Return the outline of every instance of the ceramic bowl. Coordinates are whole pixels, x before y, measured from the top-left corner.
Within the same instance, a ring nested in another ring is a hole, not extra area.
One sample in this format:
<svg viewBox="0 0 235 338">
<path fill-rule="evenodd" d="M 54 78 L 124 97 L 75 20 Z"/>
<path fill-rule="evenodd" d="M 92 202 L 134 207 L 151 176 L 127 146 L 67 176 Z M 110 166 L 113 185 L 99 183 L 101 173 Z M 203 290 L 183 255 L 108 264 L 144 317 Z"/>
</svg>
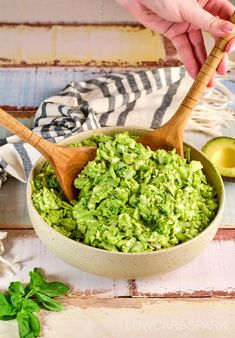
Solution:
<svg viewBox="0 0 235 338">
<path fill-rule="evenodd" d="M 221 221 L 224 204 L 224 188 L 222 180 L 218 172 L 215 168 L 203 153 L 191 146 L 191 158 L 202 162 L 204 172 L 207 178 L 208 182 L 216 188 L 218 194 L 219 204 L 219 208 L 216 216 L 206 229 L 193 239 L 173 247 L 154 252 L 140 253 L 133 253 L 113 252 L 93 247 L 77 242 L 66 237 L 55 230 L 42 219 L 36 210 L 32 202 L 31 195 L 32 194 L 30 182 L 33 178 L 40 170 L 45 161 L 42 156 L 34 166 L 29 177 L 27 188 L 27 202 L 29 215 L 33 226 L 39 238 L 47 248 L 62 260 L 71 265 L 79 269 L 95 275 L 117 278 L 127 278 L 129 279 L 164 273 L 182 266 L 189 262 L 202 252 L 213 238 Z M 126 130 L 133 135 L 140 135 L 149 130 L 146 129 L 130 127 L 106 127 L 95 130 L 95 134 L 105 134 L 112 135 Z M 70 144 L 78 140 L 89 138 L 93 135 L 94 131 L 86 131 L 66 139 L 61 144 L 65 145 Z"/>
</svg>

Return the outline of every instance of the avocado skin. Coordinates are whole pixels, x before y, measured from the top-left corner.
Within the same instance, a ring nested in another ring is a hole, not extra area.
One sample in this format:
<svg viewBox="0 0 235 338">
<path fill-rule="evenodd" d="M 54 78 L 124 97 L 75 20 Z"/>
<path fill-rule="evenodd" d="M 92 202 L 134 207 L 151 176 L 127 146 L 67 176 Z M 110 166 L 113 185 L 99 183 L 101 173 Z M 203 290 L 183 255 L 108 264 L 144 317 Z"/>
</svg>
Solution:
<svg viewBox="0 0 235 338">
<path fill-rule="evenodd" d="M 235 138 L 228 137 L 222 136 L 223 137 L 218 137 L 214 138 L 209 141 L 203 146 L 202 150 L 205 154 L 218 170 L 221 176 L 227 181 L 235 182 Z M 214 156 L 216 152 L 223 152 L 224 149 L 224 157 L 228 156 L 228 160 L 230 160 L 232 165 L 231 166 L 231 167 L 222 166 L 219 162 L 220 161 L 215 160 L 215 156 Z"/>
</svg>

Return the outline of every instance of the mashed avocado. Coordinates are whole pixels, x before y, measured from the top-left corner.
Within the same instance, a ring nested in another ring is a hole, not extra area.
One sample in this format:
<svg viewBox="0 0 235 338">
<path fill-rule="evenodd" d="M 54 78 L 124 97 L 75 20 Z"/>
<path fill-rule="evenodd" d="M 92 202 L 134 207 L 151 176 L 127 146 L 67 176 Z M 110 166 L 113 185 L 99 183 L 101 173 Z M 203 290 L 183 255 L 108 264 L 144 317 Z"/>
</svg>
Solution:
<svg viewBox="0 0 235 338">
<path fill-rule="evenodd" d="M 95 247 L 113 251 L 132 252 L 132 253 L 153 251 L 173 246 L 186 241 L 198 235 L 214 219 L 218 206 L 215 189 L 208 184 L 200 162 L 183 159 L 176 154 L 175 150 L 168 152 L 164 150 L 153 151 L 136 142 L 134 138 L 129 136 L 127 131 L 113 136 L 97 136 L 74 145 L 94 145 L 98 146 L 96 158 L 87 165 L 75 181 L 75 185 L 79 190 L 78 199 L 71 203 L 67 203 L 51 167 L 46 163 L 41 171 L 32 182 L 32 199 L 37 210 L 44 220 L 55 229 L 64 235 L 82 243 Z"/>
</svg>

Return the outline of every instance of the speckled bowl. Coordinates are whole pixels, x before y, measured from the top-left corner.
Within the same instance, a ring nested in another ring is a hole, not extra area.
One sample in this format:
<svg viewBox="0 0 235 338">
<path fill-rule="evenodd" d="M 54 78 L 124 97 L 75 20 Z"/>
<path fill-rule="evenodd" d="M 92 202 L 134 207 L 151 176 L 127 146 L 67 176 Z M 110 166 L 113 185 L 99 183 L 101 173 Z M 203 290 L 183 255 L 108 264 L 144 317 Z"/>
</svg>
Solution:
<svg viewBox="0 0 235 338">
<path fill-rule="evenodd" d="M 72 240 L 62 235 L 47 224 L 40 216 L 34 207 L 31 197 L 31 187 L 29 182 L 33 179 L 34 175 L 39 172 L 45 160 L 42 157 L 34 166 L 30 175 L 27 187 L 27 202 L 29 215 L 33 226 L 38 236 L 48 249 L 65 262 L 77 268 L 92 274 L 116 278 L 126 278 L 131 279 L 156 274 L 163 273 L 177 268 L 189 262 L 203 251 L 213 238 L 221 221 L 222 214 L 224 206 L 224 188 L 222 180 L 218 172 L 205 156 L 205 155 L 193 147 L 191 147 L 191 158 L 202 162 L 205 174 L 209 183 L 215 186 L 218 193 L 219 203 L 219 208 L 216 217 L 204 231 L 194 238 L 188 241 L 171 248 L 165 249 L 159 251 L 146 253 L 131 253 L 113 252 L 91 247 Z M 127 130 L 130 134 L 139 135 L 147 131 L 147 129 L 130 127 L 108 127 L 95 130 L 96 134 L 106 134 L 110 135 Z M 74 142 L 78 140 L 89 138 L 93 135 L 94 131 L 87 131 L 66 139 L 61 143 L 66 145 Z"/>
</svg>

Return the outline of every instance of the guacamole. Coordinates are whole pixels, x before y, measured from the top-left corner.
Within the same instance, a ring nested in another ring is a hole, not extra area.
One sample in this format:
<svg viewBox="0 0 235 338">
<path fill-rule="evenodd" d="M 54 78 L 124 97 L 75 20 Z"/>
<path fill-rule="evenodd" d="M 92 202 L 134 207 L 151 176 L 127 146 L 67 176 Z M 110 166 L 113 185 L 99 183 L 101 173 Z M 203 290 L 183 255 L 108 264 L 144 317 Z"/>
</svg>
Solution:
<svg viewBox="0 0 235 338">
<path fill-rule="evenodd" d="M 74 184 L 79 191 L 77 199 L 70 204 L 66 200 L 50 165 L 46 163 L 39 174 L 32 181 L 32 199 L 35 207 L 43 219 L 51 226 L 65 236 L 90 246 L 112 251 L 137 253 L 142 252 L 149 252 L 171 247 L 195 237 L 208 226 L 215 216 L 218 208 L 218 203 L 215 189 L 207 183 L 206 178 L 202 171 L 202 166 L 200 162 L 181 158 L 176 154 L 175 150 L 168 152 L 162 149 L 155 151 L 138 143 L 125 131 L 114 136 L 98 135 L 74 145 L 97 145 L 97 157 L 88 164 L 75 180 Z"/>
</svg>

